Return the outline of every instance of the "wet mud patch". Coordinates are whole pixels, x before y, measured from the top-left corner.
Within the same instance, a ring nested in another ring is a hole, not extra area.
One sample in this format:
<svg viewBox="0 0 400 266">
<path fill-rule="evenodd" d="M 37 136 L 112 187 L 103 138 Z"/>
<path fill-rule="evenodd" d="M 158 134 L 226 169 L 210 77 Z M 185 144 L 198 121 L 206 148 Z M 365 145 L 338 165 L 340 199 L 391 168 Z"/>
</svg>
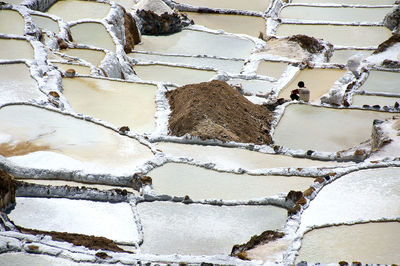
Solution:
<svg viewBox="0 0 400 266">
<path fill-rule="evenodd" d="M 60 232 L 50 231 L 46 231 L 31 229 L 23 228 L 25 227 L 16 226 L 18 230 L 22 233 L 26 234 L 39 235 L 47 235 L 51 236 L 54 241 L 69 242 L 76 246 L 84 246 L 90 249 L 95 250 L 107 250 L 115 252 L 127 252 L 122 249 L 113 241 L 107 238 L 103 237 L 98 237 L 90 235 L 86 235 L 73 233 Z"/>
<path fill-rule="evenodd" d="M 20 142 L 14 145 L 7 143 L 1 143 L 0 146 L 0 155 L 5 156 L 3 157 L 19 156 L 28 154 L 33 152 L 40 151 L 46 151 L 51 149 L 50 146 L 46 145 L 38 145 L 28 141 L 23 141 L 25 142 Z"/>
<path fill-rule="evenodd" d="M 215 139 L 225 142 L 230 141 L 261 144 L 268 144 L 272 143 L 272 139 L 270 135 L 270 123 L 273 118 L 272 112 L 264 106 L 256 105 L 252 103 L 225 82 L 219 81 L 212 81 L 195 84 L 191 84 L 181 87 L 176 90 L 168 92 L 167 95 L 172 111 L 169 122 L 169 131 L 171 135 L 181 136 L 188 134 L 199 137 L 203 140 L 210 139 Z"/>
</svg>

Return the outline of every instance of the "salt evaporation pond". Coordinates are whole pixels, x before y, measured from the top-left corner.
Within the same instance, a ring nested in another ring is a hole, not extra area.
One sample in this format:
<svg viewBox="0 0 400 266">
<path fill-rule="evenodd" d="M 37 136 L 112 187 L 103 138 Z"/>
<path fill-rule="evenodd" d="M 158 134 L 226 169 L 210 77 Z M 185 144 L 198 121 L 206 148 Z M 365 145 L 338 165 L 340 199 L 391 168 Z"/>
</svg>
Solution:
<svg viewBox="0 0 400 266">
<path fill-rule="evenodd" d="M 276 79 L 279 79 L 282 74 L 286 69 L 288 65 L 287 63 L 283 62 L 265 61 L 261 61 L 258 66 L 256 73 L 259 75 L 262 75 L 272 77 Z"/>
<path fill-rule="evenodd" d="M 74 25 L 70 27 L 71 32 L 74 42 L 78 44 L 83 44 L 90 45 L 95 47 L 107 49 L 113 52 L 116 50 L 115 44 L 109 33 L 106 29 L 103 24 L 95 22 L 89 22 L 85 23 L 81 23 Z"/>
<path fill-rule="evenodd" d="M 2 265 L 13 266 L 29 265 L 30 266 L 44 266 L 42 265 L 51 266 L 68 266 L 75 265 L 84 266 L 105 265 L 103 264 L 99 264 L 79 262 L 75 262 L 71 260 L 61 258 L 50 255 L 43 255 L 24 253 L 21 252 L 15 253 L 8 252 L 10 253 L 6 253 L 0 254 L 0 261 Z"/>
<path fill-rule="evenodd" d="M 161 195 L 163 194 L 175 196 L 183 196 L 188 195 L 193 199 L 213 199 L 236 200 L 263 198 L 269 196 L 275 196 L 281 193 L 286 195 L 291 190 L 300 191 L 304 191 L 314 182 L 313 178 L 290 176 L 258 176 L 243 174 L 235 174 L 211 170 L 196 166 L 185 164 L 169 163 L 151 171 L 147 174 L 152 178 L 155 193 Z"/>
<path fill-rule="evenodd" d="M 266 22 L 264 18 L 255 16 L 234 15 L 228 14 L 217 14 L 203 13 L 189 12 L 185 12 L 189 18 L 194 20 L 195 24 L 201 25 L 206 27 L 210 29 L 219 30 L 224 30 L 225 32 L 237 34 L 246 34 L 254 37 L 258 37 L 260 32 L 264 34 L 265 33 L 266 25 L 265 27 Z"/>
<path fill-rule="evenodd" d="M 268 154 L 237 148 L 229 148 L 217 146 L 193 145 L 161 142 L 157 144 L 158 149 L 171 156 L 180 157 L 189 157 L 201 163 L 212 163 L 229 168 L 235 169 L 242 168 L 247 170 L 269 168 L 280 168 L 295 167 L 299 168 L 308 167 L 330 167 L 346 165 L 348 163 L 340 163 L 333 161 L 320 161 L 281 155 Z"/>
<path fill-rule="evenodd" d="M 382 168 L 380 169 L 370 169 L 357 171 L 346 175 L 335 181 L 321 190 L 316 198 L 311 202 L 309 207 L 303 212 L 301 228 L 305 228 L 314 225 L 318 226 L 335 223 L 344 223 L 359 220 L 372 220 L 384 217 L 388 218 L 397 217 L 400 213 L 400 168 Z"/>
<path fill-rule="evenodd" d="M 280 92 L 278 96 L 280 98 L 290 99 L 290 95 L 292 90 L 296 89 L 299 81 L 303 81 L 307 89 L 310 90 L 310 102 L 320 102 L 320 97 L 328 92 L 336 81 L 345 74 L 346 71 L 341 69 L 315 69 L 306 69 L 299 71 L 289 83 Z"/>
<path fill-rule="evenodd" d="M 21 181 L 32 184 L 51 186 L 65 186 L 76 187 L 83 188 L 81 187 L 96 189 L 103 191 L 111 190 L 114 189 L 125 190 L 131 193 L 137 194 L 138 196 L 139 192 L 130 187 L 125 187 L 115 186 L 96 184 L 82 183 L 73 181 L 57 180 L 32 179 L 18 179 Z"/>
<path fill-rule="evenodd" d="M 68 169 L 77 170 L 86 168 L 95 173 L 105 171 L 125 171 L 130 172 L 137 166 L 142 164 L 154 156 L 148 147 L 140 144 L 137 140 L 122 136 L 115 132 L 102 126 L 66 115 L 32 106 L 24 105 L 3 106 L 0 110 L 0 131 L 2 144 L 8 154 L 10 160 L 25 167 L 49 169 Z M 22 153 L 19 149 L 27 147 Z M 25 156 L 13 156 L 25 154 Z"/>
<path fill-rule="evenodd" d="M 182 31 L 174 34 L 163 36 L 142 36 L 142 43 L 135 46 L 135 50 L 140 51 L 145 51 L 163 53 L 189 55 L 205 55 L 223 57 L 244 59 L 248 57 L 255 45 L 251 40 L 230 35 L 218 34 L 192 30 L 182 30 Z"/>
<path fill-rule="evenodd" d="M 53 62 L 51 62 L 52 64 L 65 71 L 69 69 L 74 69 L 77 74 L 84 75 L 89 75 L 91 74 L 91 70 L 90 67 L 86 66 L 72 64 Z"/>
<path fill-rule="evenodd" d="M 400 94 L 400 73 L 398 72 L 381 71 L 377 71 L 371 70 L 368 77 L 365 83 L 358 89 L 368 92 L 374 92 L 385 93 Z"/>
<path fill-rule="evenodd" d="M 105 17 L 109 13 L 110 9 L 110 5 L 105 3 L 101 3 L 92 1 L 66 0 L 56 1 L 48 10 L 47 13 L 55 15 L 67 21 L 75 21 L 81 19 L 87 18 L 94 19 L 101 19 Z"/>
<path fill-rule="evenodd" d="M 34 23 L 39 27 L 45 30 L 57 33 L 59 32 L 59 29 L 58 22 L 57 22 L 52 19 L 48 17 L 37 15 L 33 15 L 31 16 Z M 56 3 L 63 2 L 68 2 L 66 1 L 60 1 Z"/>
<path fill-rule="evenodd" d="M 253 80 L 255 79 L 250 80 L 236 79 L 232 79 L 228 81 L 227 82 L 227 83 L 233 86 L 240 86 L 243 90 L 245 94 L 262 95 L 266 95 L 271 92 L 272 88 L 275 86 L 276 82 L 261 80 Z"/>
<path fill-rule="evenodd" d="M 390 30 L 383 26 L 364 26 L 342 25 L 314 24 L 281 24 L 277 26 L 276 35 L 279 36 L 289 36 L 299 34 L 303 34 L 327 41 L 338 46 L 347 46 L 364 47 L 377 46 L 384 41 L 390 38 L 392 34 Z"/>
<path fill-rule="evenodd" d="M 295 3 L 301 3 L 320 4 L 326 4 L 330 3 L 335 4 L 339 4 L 358 5 L 393 5 L 395 1 L 396 0 L 293 0 L 290 2 Z"/>
<path fill-rule="evenodd" d="M 28 41 L 24 40 L 12 39 L 0 38 L 0 59 L 7 59 L 11 60 L 18 59 L 33 59 L 34 57 L 34 50 L 32 46 Z"/>
<path fill-rule="evenodd" d="M 46 100 L 47 97 L 39 90 L 36 82 L 30 75 L 29 69 L 26 65 L 22 63 L 16 64 L 0 64 L 0 92 L 1 96 L 0 101 L 0 105 L 7 103 L 18 102 L 26 102 L 32 100 Z"/>
<path fill-rule="evenodd" d="M 155 114 L 156 110 L 155 97 L 157 89 L 157 85 L 144 84 L 129 82 L 123 82 L 92 78 L 76 78 L 64 78 L 63 81 L 64 94 L 70 103 L 73 109 L 77 111 L 112 123 L 118 127 L 125 126 L 129 126 L 130 130 L 136 133 L 149 133 L 155 129 Z"/>
<path fill-rule="evenodd" d="M 400 261 L 400 250 L 398 242 L 398 237 L 400 234 L 400 222 L 385 222 L 383 223 L 374 223 L 358 224 L 349 226 L 345 225 L 318 229 L 312 231 L 305 234 L 296 262 L 305 261 L 309 263 L 321 263 L 325 264 L 332 263 L 336 263 L 340 261 L 345 261 L 349 262 L 358 261 L 363 263 L 363 265 L 380 264 L 392 265 Z"/>
<path fill-rule="evenodd" d="M 138 203 L 137 208 L 143 225 L 144 237 L 144 241 L 141 247 L 141 253 L 164 254 L 184 254 L 199 255 L 230 254 L 233 245 L 246 243 L 254 234 L 260 234 L 266 230 L 274 230 L 282 227 L 286 221 L 287 211 L 284 209 L 271 206 L 216 206 L 196 204 L 188 204 L 165 202 L 153 202 L 151 203 Z"/>
<path fill-rule="evenodd" d="M 213 8 L 228 9 L 245 10 L 258 11 L 262 12 L 266 11 L 271 1 L 269 0 L 254 0 L 243 2 L 245 1 L 237 0 L 220 0 L 216 1 L 212 0 L 179 0 L 175 1 L 175 2 L 183 4 L 187 4 L 192 6 L 196 6 Z"/>
<path fill-rule="evenodd" d="M 183 85 L 203 82 L 208 81 L 214 77 L 217 73 L 215 71 L 201 70 L 193 68 L 183 67 L 170 66 L 166 65 L 137 65 L 133 68 L 137 75 L 137 76 L 146 81 L 172 82 L 181 86 Z"/>
<path fill-rule="evenodd" d="M 239 74 L 243 66 L 244 62 L 243 60 L 239 60 L 219 59 L 207 57 L 178 56 L 174 56 L 157 54 L 152 54 L 140 53 L 136 52 L 134 53 L 130 53 L 127 55 L 141 62 L 146 62 L 169 63 L 175 63 L 187 65 L 201 68 L 210 67 L 219 70 L 234 74 Z"/>
<path fill-rule="evenodd" d="M 362 22 L 377 23 L 382 22 L 386 14 L 390 12 L 393 9 L 391 7 L 377 8 L 348 7 L 326 7 L 304 6 L 286 6 L 281 9 L 279 14 L 279 18 L 284 19 L 298 20 L 305 21 L 315 21 L 338 22 Z"/>
<path fill-rule="evenodd" d="M 334 50 L 332 57 L 329 60 L 330 63 L 339 64 L 346 64 L 349 58 L 354 55 L 359 54 L 365 57 L 369 56 L 374 51 L 372 50 L 367 50 L 349 49 L 344 49 L 340 50 Z"/>
<path fill-rule="evenodd" d="M 309 150 L 331 152 L 336 152 L 354 147 L 367 140 L 371 137 L 373 119 L 384 119 L 392 117 L 393 113 L 369 111 L 352 109 L 340 109 L 328 108 L 299 104 L 293 104 L 287 106 L 274 132 L 274 139 L 276 144 L 293 149 Z"/>
<path fill-rule="evenodd" d="M 21 14 L 19 12 L 12 10 L 0 10 L 0 33 L 4 34 L 23 35 L 24 35 L 25 31 L 25 21 Z"/>
<path fill-rule="evenodd" d="M 99 66 L 104 58 L 106 54 L 102 51 L 90 49 L 83 49 L 76 48 L 72 49 L 60 50 L 60 52 L 72 57 L 76 57 L 84 60 L 94 65 L 95 66 Z"/>
<path fill-rule="evenodd" d="M 393 107 L 397 101 L 398 102 L 400 103 L 400 97 L 387 97 L 383 96 L 363 95 L 356 95 L 352 97 L 352 105 L 355 106 L 371 105 L 370 106 L 376 105 L 380 105 L 381 107 L 386 106 Z"/>
<path fill-rule="evenodd" d="M 57 198 L 41 198 L 17 197 L 15 209 L 9 214 L 9 218 L 16 224 L 25 228 L 49 231 L 75 233 L 98 236 L 102 236 L 118 242 L 134 244 L 138 239 L 138 233 L 131 207 L 128 203 L 111 203 L 82 200 L 73 200 Z"/>
</svg>

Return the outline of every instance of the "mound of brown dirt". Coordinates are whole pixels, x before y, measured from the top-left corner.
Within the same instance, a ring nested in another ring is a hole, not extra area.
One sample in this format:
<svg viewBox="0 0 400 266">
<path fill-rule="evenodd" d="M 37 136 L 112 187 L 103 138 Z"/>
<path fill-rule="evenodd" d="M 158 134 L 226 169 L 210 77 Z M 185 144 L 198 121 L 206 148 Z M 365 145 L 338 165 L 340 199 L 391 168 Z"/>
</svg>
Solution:
<svg viewBox="0 0 400 266">
<path fill-rule="evenodd" d="M 381 53 L 387 50 L 387 49 L 400 42 L 400 34 L 393 34 L 390 38 L 379 45 L 378 48 L 371 54 L 376 54 Z"/>
<path fill-rule="evenodd" d="M 99 237 L 80 234 L 68 233 L 63 232 L 45 231 L 24 228 L 17 225 L 18 230 L 22 233 L 36 235 L 50 235 L 54 241 L 70 242 L 74 245 L 79 246 L 84 246 L 90 249 L 95 250 L 99 249 L 112 251 L 117 252 L 126 252 L 119 247 L 111 240 L 107 238 L 103 237 Z"/>
<path fill-rule="evenodd" d="M 10 175 L 4 171 L 0 170 L 0 211 L 4 210 L 11 206 L 11 205 L 15 203 L 15 189 L 14 178 Z"/>
<path fill-rule="evenodd" d="M 308 35 L 304 35 L 298 34 L 300 35 L 294 35 L 290 37 L 289 38 L 288 40 L 293 42 L 297 42 L 302 48 L 313 54 L 321 52 L 324 48 L 324 47 L 316 38 L 307 36 Z"/>
<path fill-rule="evenodd" d="M 256 105 L 252 103 L 225 82 L 219 81 L 212 81 L 196 84 L 192 84 L 181 87 L 173 91 L 168 92 L 167 95 L 172 111 L 169 122 L 169 130 L 171 135 L 182 136 L 189 133 L 192 136 L 197 136 L 204 140 L 207 139 L 216 139 L 225 142 L 230 141 L 260 144 L 270 144 L 272 141 L 270 134 L 270 122 L 273 117 L 272 112 L 264 106 Z"/>
</svg>

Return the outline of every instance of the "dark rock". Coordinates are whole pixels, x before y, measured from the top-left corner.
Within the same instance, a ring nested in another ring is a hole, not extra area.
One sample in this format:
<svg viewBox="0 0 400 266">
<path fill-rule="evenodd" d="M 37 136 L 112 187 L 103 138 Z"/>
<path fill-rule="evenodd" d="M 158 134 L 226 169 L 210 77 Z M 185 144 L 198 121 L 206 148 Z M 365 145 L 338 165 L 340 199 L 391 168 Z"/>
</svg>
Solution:
<svg viewBox="0 0 400 266">
<path fill-rule="evenodd" d="M 373 105 L 372 107 L 375 109 L 380 109 L 381 108 L 380 105 Z"/>
<path fill-rule="evenodd" d="M 76 75 L 76 71 L 73 69 L 67 69 L 65 72 L 65 76 L 69 78 L 71 78 L 75 76 Z"/>
<path fill-rule="evenodd" d="M 119 128 L 119 132 L 122 134 L 125 134 L 130 131 L 130 128 L 127 126 L 123 126 Z"/>
<path fill-rule="evenodd" d="M 68 47 L 68 45 L 63 39 L 56 37 L 59 48 L 59 49 L 63 50 L 61 49 L 67 49 Z"/>
<path fill-rule="evenodd" d="M 50 95 L 55 98 L 57 99 L 61 97 L 60 96 L 58 92 L 54 91 L 50 91 L 49 94 Z"/>
<path fill-rule="evenodd" d="M 298 263 L 297 262 L 296 266 L 308 266 L 308 265 L 306 261 L 302 261 Z"/>
<path fill-rule="evenodd" d="M 134 50 L 134 45 L 139 44 L 141 41 L 140 35 L 136 22 L 131 14 L 128 12 L 123 8 L 124 14 L 124 18 L 125 38 L 126 42 L 125 43 L 124 49 L 126 53 L 129 53 Z"/>
<path fill-rule="evenodd" d="M 11 208 L 15 205 L 15 184 L 14 177 L 6 172 L 1 170 L 0 171 L 0 211 L 4 211 Z"/>
<path fill-rule="evenodd" d="M 176 12 L 170 14 L 166 12 L 161 15 L 159 15 L 152 11 L 148 10 L 137 10 L 136 14 L 140 18 L 142 22 L 142 26 L 141 33 L 145 35 L 165 35 L 175 33 L 180 31 L 187 25 L 191 24 L 191 22 L 186 21 L 187 17 L 183 16 Z"/>
<path fill-rule="evenodd" d="M 112 258 L 106 253 L 104 252 L 98 252 L 94 255 L 96 255 L 96 257 L 98 257 L 102 259 Z"/>
<path fill-rule="evenodd" d="M 310 150 L 309 149 L 306 153 L 307 156 L 311 156 L 314 152 L 315 151 Z"/>
<path fill-rule="evenodd" d="M 370 108 L 370 105 L 364 104 L 366 105 L 361 106 L 364 108 Z"/>
<path fill-rule="evenodd" d="M 400 6 L 396 6 L 392 11 L 385 16 L 384 21 L 384 25 L 390 29 L 392 31 L 399 30 L 400 28 Z"/>
<path fill-rule="evenodd" d="M 396 101 L 394 105 L 394 108 L 398 109 L 400 106 L 400 104 Z"/>
<path fill-rule="evenodd" d="M 304 194 L 303 192 L 304 197 L 308 197 L 309 196 L 315 191 L 314 187 L 309 187 L 308 189 L 304 191 Z"/>
<path fill-rule="evenodd" d="M 341 266 L 348 266 L 349 264 L 345 261 L 340 261 L 338 264 Z"/>
<path fill-rule="evenodd" d="M 314 54 L 322 52 L 324 50 L 324 46 L 322 45 L 318 39 L 304 35 L 298 34 L 300 35 L 294 35 L 290 37 L 289 38 L 288 40 L 293 42 L 297 42 L 301 47 L 309 52 L 309 53 Z"/>
<path fill-rule="evenodd" d="M 303 197 L 303 193 L 300 191 L 295 191 L 291 190 L 287 195 L 285 198 L 285 202 L 286 202 L 288 206 L 294 206 L 298 200 L 299 200 Z"/>
<path fill-rule="evenodd" d="M 382 66 L 388 68 L 393 68 L 395 69 L 400 68 L 400 62 L 398 61 L 388 60 L 390 59 L 386 59 L 382 62 Z"/>
</svg>

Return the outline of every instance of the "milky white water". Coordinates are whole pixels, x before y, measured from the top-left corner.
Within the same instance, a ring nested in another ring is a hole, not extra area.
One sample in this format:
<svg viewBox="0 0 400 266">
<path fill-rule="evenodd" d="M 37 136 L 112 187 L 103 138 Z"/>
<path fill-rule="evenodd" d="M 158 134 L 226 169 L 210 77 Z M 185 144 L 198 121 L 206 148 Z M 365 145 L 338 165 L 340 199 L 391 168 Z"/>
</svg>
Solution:
<svg viewBox="0 0 400 266">
<path fill-rule="evenodd" d="M 381 71 L 377 71 L 371 70 L 371 71 L 367 79 L 363 85 L 359 88 L 359 90 L 363 90 L 367 92 L 383 92 L 387 93 L 400 94 L 400 73 L 396 72 Z"/>
<path fill-rule="evenodd" d="M 110 35 L 106 29 L 103 24 L 94 22 L 88 22 L 86 23 L 80 23 L 75 25 L 70 28 L 73 39 L 75 43 L 80 44 L 85 44 L 100 48 L 108 49 L 109 50 L 115 52 L 116 47 Z"/>
<path fill-rule="evenodd" d="M 269 76 L 275 78 L 275 79 L 279 79 L 283 72 L 285 71 L 288 64 L 283 62 L 262 61 L 261 61 L 258 66 L 256 73 L 259 75 Z"/>
<path fill-rule="evenodd" d="M 393 107 L 397 101 L 398 102 L 400 103 L 400 97 L 388 97 L 380 96 L 360 95 L 354 95 L 352 99 L 352 105 L 357 106 L 369 105 L 371 106 L 376 105 L 380 105 L 381 107 L 386 106 Z"/>
<path fill-rule="evenodd" d="M 55 15 L 67 21 L 73 21 L 81 19 L 102 19 L 107 15 L 110 10 L 110 5 L 103 3 L 99 3 L 94 1 L 64 0 L 59 0 L 52 5 L 47 12 L 48 13 Z"/>
<path fill-rule="evenodd" d="M 0 38 L 0 59 L 11 59 L 9 60 L 18 59 L 33 59 L 34 57 L 34 50 L 32 46 L 29 42 L 24 40 L 10 39 Z"/>
<path fill-rule="evenodd" d="M 0 34 L 5 34 L 24 35 L 25 31 L 25 23 L 24 19 L 20 13 L 16 11 L 12 10 L 0 10 Z"/>
<path fill-rule="evenodd" d="M 59 27 L 57 22 L 50 18 L 43 16 L 36 15 L 32 15 L 32 19 L 35 24 L 39 27 L 45 30 L 51 31 L 55 33 L 58 33 L 59 31 Z"/>
<path fill-rule="evenodd" d="M 104 58 L 106 54 L 102 51 L 95 50 L 89 49 L 84 49 L 74 48 L 72 49 L 60 50 L 60 52 L 73 57 L 77 57 L 86 61 L 94 65 L 95 66 L 99 66 L 101 62 Z"/>
</svg>

